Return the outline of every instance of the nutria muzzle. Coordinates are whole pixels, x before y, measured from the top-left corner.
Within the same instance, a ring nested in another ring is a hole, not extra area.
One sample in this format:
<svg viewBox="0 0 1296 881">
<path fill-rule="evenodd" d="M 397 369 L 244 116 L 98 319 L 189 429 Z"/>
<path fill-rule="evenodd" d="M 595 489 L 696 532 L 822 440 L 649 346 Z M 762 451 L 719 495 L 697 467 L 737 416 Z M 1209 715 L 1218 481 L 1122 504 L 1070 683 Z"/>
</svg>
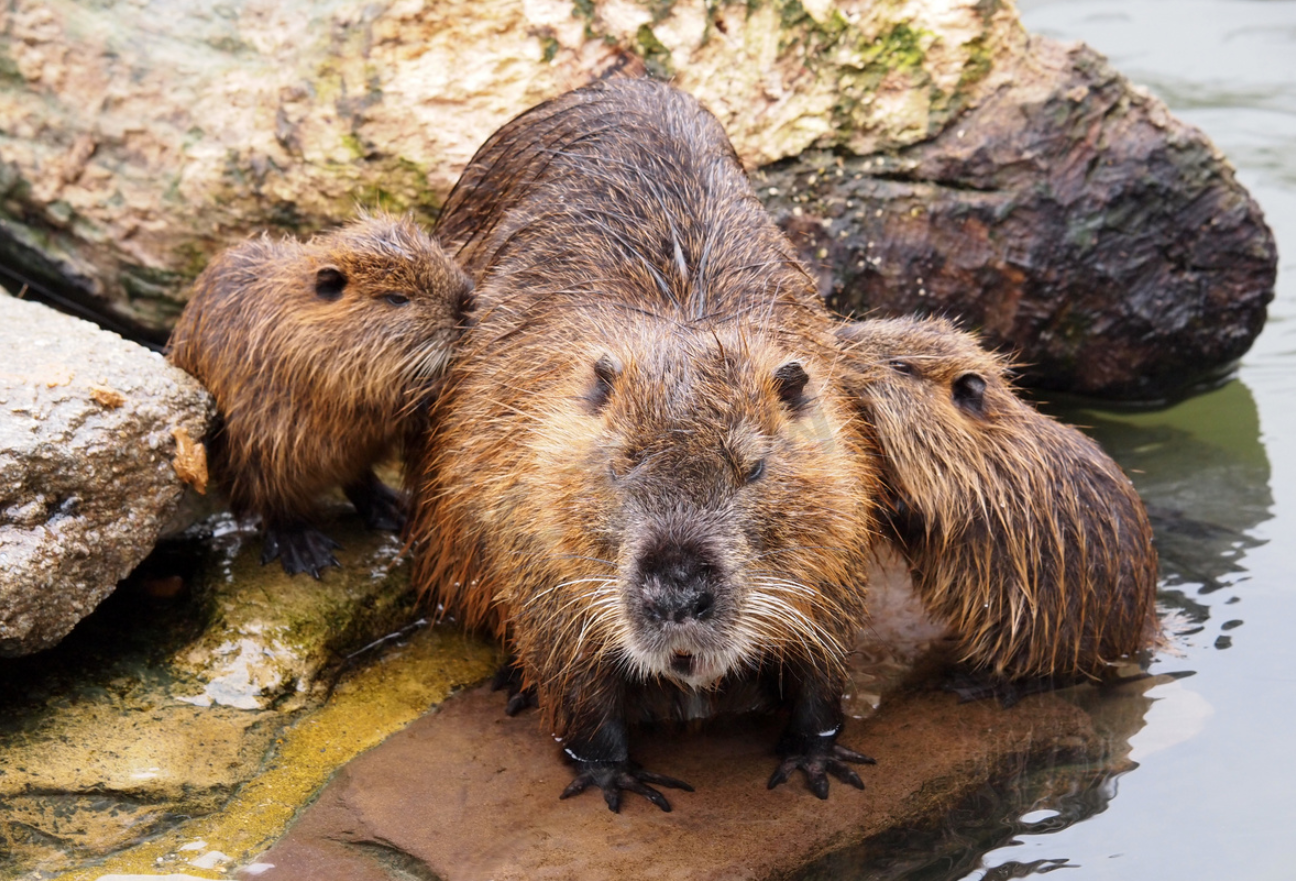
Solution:
<svg viewBox="0 0 1296 881">
<path fill-rule="evenodd" d="M 727 672 L 730 662 L 717 657 L 726 653 L 727 626 L 734 603 L 725 565 L 717 549 L 723 537 L 709 536 L 703 515 L 678 512 L 649 527 L 649 539 L 643 541 L 633 559 L 625 589 L 626 614 L 632 626 L 629 651 L 645 674 L 673 677 L 693 686 L 705 685 Z"/>
</svg>

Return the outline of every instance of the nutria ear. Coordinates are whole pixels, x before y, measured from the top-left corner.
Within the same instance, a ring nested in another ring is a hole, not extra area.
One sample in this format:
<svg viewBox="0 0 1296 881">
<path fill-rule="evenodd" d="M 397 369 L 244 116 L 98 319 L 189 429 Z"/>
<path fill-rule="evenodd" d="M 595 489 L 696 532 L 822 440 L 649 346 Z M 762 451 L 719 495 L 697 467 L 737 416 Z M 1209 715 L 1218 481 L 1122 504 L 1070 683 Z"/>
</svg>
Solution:
<svg viewBox="0 0 1296 881">
<path fill-rule="evenodd" d="M 471 280 L 465 279 L 465 284 L 459 290 L 455 299 L 455 305 L 456 315 L 461 319 L 465 317 L 475 309 L 476 301 L 474 286 Z"/>
<path fill-rule="evenodd" d="M 801 410 L 808 404 L 810 399 L 804 392 L 809 379 L 808 375 L 800 363 L 793 361 L 780 366 L 774 373 L 775 384 L 781 401 L 791 409 L 795 411 Z"/>
<path fill-rule="evenodd" d="M 348 280 L 341 270 L 333 266 L 325 266 L 317 270 L 315 278 L 315 293 L 321 299 L 328 301 L 335 301 L 341 297 Z"/>
<path fill-rule="evenodd" d="M 591 413 L 595 415 L 604 409 L 612 393 L 615 381 L 622 371 L 622 365 L 615 357 L 609 354 L 603 354 L 593 364 L 594 381 L 592 387 L 587 393 L 584 400 Z"/>
<path fill-rule="evenodd" d="M 952 396 L 954 403 L 969 413 L 979 416 L 983 416 L 985 411 L 984 404 L 984 396 L 987 384 L 983 377 L 974 373 L 968 373 L 960 376 L 954 380 L 952 387 Z"/>
</svg>

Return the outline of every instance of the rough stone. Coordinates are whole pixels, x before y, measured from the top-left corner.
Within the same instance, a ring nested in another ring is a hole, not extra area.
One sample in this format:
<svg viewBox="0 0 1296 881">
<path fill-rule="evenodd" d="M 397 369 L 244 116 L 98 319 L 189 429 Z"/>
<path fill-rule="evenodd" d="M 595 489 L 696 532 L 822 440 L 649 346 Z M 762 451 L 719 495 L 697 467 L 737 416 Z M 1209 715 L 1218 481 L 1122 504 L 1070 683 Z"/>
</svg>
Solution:
<svg viewBox="0 0 1296 881">
<path fill-rule="evenodd" d="M 874 718 L 848 722 L 841 741 L 876 757 L 878 765 L 863 768 L 864 793 L 834 782 L 827 803 L 814 798 L 798 777 L 771 791 L 764 785 L 775 764 L 771 749 L 779 727 L 773 719 L 748 719 L 695 732 L 644 734 L 633 750 L 646 767 L 691 782 L 696 793 L 671 792 L 672 813 L 663 813 L 642 798 L 628 796 L 619 814 L 610 813 L 596 792 L 561 801 L 557 797 L 571 778 L 551 737 L 538 729 L 535 715 L 504 717 L 501 695 L 482 689 L 455 698 L 345 768 L 277 845 L 256 859 L 258 870 L 238 877 L 282 881 L 345 877 L 354 881 L 388 881 L 399 878 L 527 880 L 643 877 L 648 866 L 656 878 L 782 879 L 816 858 L 891 830 L 929 825 L 970 793 L 1028 755 L 1084 756 L 1095 744 L 1087 714 L 1055 696 L 1032 697 L 1007 712 L 990 702 L 960 705 L 951 695 L 921 692 L 888 700 Z"/>
<path fill-rule="evenodd" d="M 55 645 L 148 554 L 186 489 L 173 464 L 177 449 L 176 430 L 194 439 L 204 436 L 213 413 L 211 399 L 198 383 L 154 353 L 83 321 L 62 315 L 44 306 L 0 294 L 0 655 L 26 654 Z"/>
<path fill-rule="evenodd" d="M 197 589 L 205 595 L 212 611 L 205 631 L 174 658 L 173 668 L 195 684 L 177 698 L 197 706 L 225 706 L 252 710 L 298 702 L 316 686 L 321 673 L 343 651 L 409 621 L 415 612 L 401 540 L 393 534 L 366 531 L 347 516 L 335 528 L 342 547 L 335 551 L 342 568 L 326 570 L 321 579 L 287 575 L 279 565 L 262 565 L 260 546 L 227 515 L 211 519 L 214 544 L 226 546 Z"/>
<path fill-rule="evenodd" d="M 492 131 L 516 114 L 631 56 L 700 98 L 718 115 L 747 166 L 767 175 L 762 193 L 825 270 L 825 289 L 842 308 L 955 313 L 986 330 L 991 343 L 1021 350 L 1040 383 L 1095 394 L 1154 397 L 1220 369 L 1251 344 L 1272 289 L 1275 260 L 1271 236 L 1225 162 L 1200 133 L 1174 121 L 1161 104 L 1110 71 L 1096 55 L 1026 35 L 1011 4 L 995 0 L 664 2 L 537 0 L 414 2 L 178 2 L 90 3 L 79 0 L 17 0 L 0 12 L 0 274 L 160 342 L 184 302 L 186 286 L 215 252 L 264 227 L 303 235 L 352 216 L 356 203 L 411 211 L 429 223 L 470 156 Z M 841 187 L 815 186 L 803 202 L 781 202 L 827 161 L 846 176 Z M 1114 358 L 1084 340 L 1111 335 Z M 1144 353 L 1133 344 L 1150 327 L 1153 342 Z"/>
<path fill-rule="evenodd" d="M 954 316 L 980 330 L 987 345 L 1016 354 L 1025 384 L 1089 395 L 1150 401 L 1172 397 L 1233 364 L 1250 347 L 1263 325 L 1276 281 L 1275 244 L 1257 205 L 1237 182 L 1230 166 L 1200 132 L 1175 119 L 1158 99 L 1131 85 L 1090 48 L 1033 37 L 989 74 L 983 95 L 946 128 L 927 140 L 874 156 L 854 156 L 815 150 L 757 172 L 758 189 L 807 262 L 819 268 L 820 290 L 839 311 L 880 317 L 911 314 Z"/>
<path fill-rule="evenodd" d="M 497 664 L 495 649 L 445 625 L 396 628 L 415 617 L 407 580 L 390 536 L 366 531 L 352 513 L 329 527 L 344 543 L 345 573 L 329 570 L 323 582 L 285 576 L 279 566 L 259 566 L 260 543 L 225 519 L 167 542 L 76 633 L 48 652 L 0 660 L 0 877 L 94 879 L 107 874 L 183 870 L 201 877 L 262 850 L 278 837 L 295 812 L 337 767 L 417 717 L 457 687 L 482 680 Z M 391 635 L 350 662 L 348 655 L 385 632 Z M 244 652 L 222 653 L 226 641 L 249 647 Z M 184 582 L 174 594 L 156 588 L 173 580 Z"/>
</svg>

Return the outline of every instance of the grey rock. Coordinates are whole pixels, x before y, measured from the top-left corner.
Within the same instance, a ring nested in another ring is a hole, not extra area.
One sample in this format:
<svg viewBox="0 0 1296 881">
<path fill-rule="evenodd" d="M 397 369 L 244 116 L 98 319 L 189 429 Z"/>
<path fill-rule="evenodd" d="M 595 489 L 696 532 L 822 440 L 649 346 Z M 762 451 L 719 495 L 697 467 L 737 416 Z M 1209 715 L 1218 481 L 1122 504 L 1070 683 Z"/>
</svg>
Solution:
<svg viewBox="0 0 1296 881">
<path fill-rule="evenodd" d="M 57 313 L 44 306 L 0 294 L 0 656 L 22 655 L 53 646 L 90 613 L 149 552 L 186 490 L 176 470 L 177 430 L 192 440 L 202 439 L 214 414 L 213 401 L 197 381 L 166 363 L 159 355 L 83 321 Z"/>
</svg>

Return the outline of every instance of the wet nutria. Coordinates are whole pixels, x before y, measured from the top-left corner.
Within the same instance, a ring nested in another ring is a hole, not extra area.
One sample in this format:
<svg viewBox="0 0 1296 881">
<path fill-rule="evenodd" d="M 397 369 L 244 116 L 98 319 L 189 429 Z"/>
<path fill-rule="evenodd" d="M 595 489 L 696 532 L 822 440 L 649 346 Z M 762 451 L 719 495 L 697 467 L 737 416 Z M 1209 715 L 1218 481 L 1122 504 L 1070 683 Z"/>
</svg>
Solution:
<svg viewBox="0 0 1296 881">
<path fill-rule="evenodd" d="M 1077 430 L 1038 412 L 1012 391 L 1006 360 L 981 348 L 973 336 L 940 319 L 895 319 L 843 323 L 838 330 L 853 376 L 849 383 L 877 435 L 894 536 L 914 569 L 915 586 L 928 609 L 952 628 L 966 664 L 996 680 L 1070 681 L 1102 677 L 1118 659 L 1148 647 L 1156 637 L 1155 593 L 1157 560 L 1146 510 L 1129 480 L 1097 444 Z"/>
<path fill-rule="evenodd" d="M 338 564 L 330 551 L 338 545 L 311 525 L 311 511 L 322 493 L 340 484 L 369 527 L 398 530 L 404 521 L 398 497 L 373 473 L 372 465 L 390 451 L 445 364 L 471 293 L 468 278 L 413 221 L 378 214 L 305 242 L 258 237 L 223 252 L 201 273 L 168 345 L 168 359 L 203 382 L 217 402 L 222 424 L 210 440 L 212 467 L 237 515 L 260 514 L 265 532 L 264 563 L 278 557 L 289 574 L 307 571 L 318 578 L 323 567 Z"/>
<path fill-rule="evenodd" d="M 835 743 L 842 720 L 843 658 L 864 616 L 863 572 L 875 535 L 873 461 L 855 430 L 853 406 L 835 387 L 836 340 L 811 278 L 760 206 L 719 123 L 694 100 L 665 85 L 641 79 L 611 79 L 566 94 L 509 122 L 478 151 L 447 203 L 438 231 L 476 283 L 476 310 L 440 400 L 428 454 L 412 484 L 416 584 L 472 624 L 488 624 L 506 637 L 576 775 L 563 797 L 597 785 L 613 811 L 627 789 L 669 811 L 667 799 L 649 785 L 684 786 L 639 768 L 628 757 L 629 724 L 645 717 L 693 717 L 766 699 L 790 711 L 771 788 L 801 768 L 817 796 L 827 797 L 828 773 L 863 788 L 849 763 L 869 760 Z"/>
</svg>

